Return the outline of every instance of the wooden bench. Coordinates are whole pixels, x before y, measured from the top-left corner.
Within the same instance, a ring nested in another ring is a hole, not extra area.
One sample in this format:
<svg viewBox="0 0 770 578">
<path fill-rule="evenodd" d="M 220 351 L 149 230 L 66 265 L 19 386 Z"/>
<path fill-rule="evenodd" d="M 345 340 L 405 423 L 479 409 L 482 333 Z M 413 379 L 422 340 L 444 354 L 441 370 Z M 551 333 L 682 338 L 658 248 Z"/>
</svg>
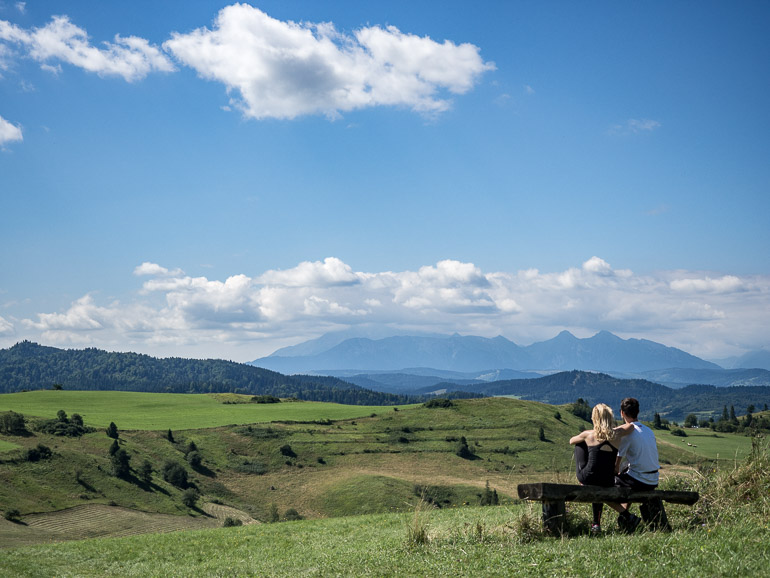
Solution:
<svg viewBox="0 0 770 578">
<path fill-rule="evenodd" d="M 693 505 L 699 498 L 699 493 L 690 491 L 652 490 L 642 491 L 619 487 L 608 487 L 547 483 L 518 484 L 518 495 L 520 499 L 542 502 L 543 522 L 546 531 L 555 535 L 563 534 L 566 514 L 566 501 L 595 503 L 602 502 L 626 503 L 639 501 L 642 518 L 652 529 L 670 529 L 662 500 L 679 504 Z"/>
</svg>

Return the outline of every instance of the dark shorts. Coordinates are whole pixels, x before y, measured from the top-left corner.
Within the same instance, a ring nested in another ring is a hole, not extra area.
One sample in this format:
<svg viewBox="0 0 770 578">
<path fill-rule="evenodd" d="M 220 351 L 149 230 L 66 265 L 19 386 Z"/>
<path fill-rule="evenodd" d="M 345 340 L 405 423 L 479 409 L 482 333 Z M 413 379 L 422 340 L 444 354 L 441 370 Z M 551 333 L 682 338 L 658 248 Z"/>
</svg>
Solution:
<svg viewBox="0 0 770 578">
<path fill-rule="evenodd" d="M 650 490 L 655 489 L 658 485 L 650 485 L 639 481 L 629 475 L 627 471 L 624 471 L 615 476 L 615 480 L 614 485 L 617 486 L 630 488 L 634 490 Z"/>
</svg>

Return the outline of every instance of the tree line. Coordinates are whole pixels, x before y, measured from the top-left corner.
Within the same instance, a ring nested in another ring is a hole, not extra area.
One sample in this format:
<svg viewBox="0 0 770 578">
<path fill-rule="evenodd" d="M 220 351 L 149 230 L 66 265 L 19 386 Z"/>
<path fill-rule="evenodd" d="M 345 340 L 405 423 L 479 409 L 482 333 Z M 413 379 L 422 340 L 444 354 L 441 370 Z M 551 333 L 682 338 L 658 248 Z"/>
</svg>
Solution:
<svg viewBox="0 0 770 578">
<path fill-rule="evenodd" d="M 62 389 L 184 393 L 234 393 L 341 403 L 351 405 L 397 405 L 422 402 L 431 396 L 413 396 L 374 392 L 333 377 L 323 376 L 289 376 L 250 365 L 214 359 L 157 358 L 142 354 L 109 352 L 93 348 L 78 350 L 65 350 L 43 346 L 24 340 L 9 349 L 0 350 L 0 393 L 53 388 Z M 455 392 L 453 397 L 481 397 L 480 395 Z"/>
</svg>

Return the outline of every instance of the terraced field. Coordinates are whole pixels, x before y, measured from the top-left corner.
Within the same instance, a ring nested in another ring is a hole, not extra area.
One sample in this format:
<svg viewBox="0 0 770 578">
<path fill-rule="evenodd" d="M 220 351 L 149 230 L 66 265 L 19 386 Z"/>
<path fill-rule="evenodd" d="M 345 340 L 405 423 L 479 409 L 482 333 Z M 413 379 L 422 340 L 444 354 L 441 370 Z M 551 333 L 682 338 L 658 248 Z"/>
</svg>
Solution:
<svg viewBox="0 0 770 578">
<path fill-rule="evenodd" d="M 219 527 L 227 517 L 241 520 L 244 525 L 259 523 L 246 513 L 231 507 L 207 502 L 201 509 L 204 515 L 194 516 L 181 516 L 165 514 L 149 513 L 117 506 L 110 506 L 103 504 L 86 504 L 59 511 L 25 516 L 23 524 L 13 523 L 1 519 L 0 528 L 0 544 L 4 547 L 16 547 L 29 544 L 76 540 L 103 537 L 121 537 L 137 535 Z"/>
</svg>

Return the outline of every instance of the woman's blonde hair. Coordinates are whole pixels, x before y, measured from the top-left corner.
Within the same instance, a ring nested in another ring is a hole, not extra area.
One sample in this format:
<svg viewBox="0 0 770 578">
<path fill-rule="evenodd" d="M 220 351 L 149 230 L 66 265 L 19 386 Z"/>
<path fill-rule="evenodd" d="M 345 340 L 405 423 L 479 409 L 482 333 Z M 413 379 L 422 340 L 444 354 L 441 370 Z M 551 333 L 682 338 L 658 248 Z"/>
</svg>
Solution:
<svg viewBox="0 0 770 578">
<path fill-rule="evenodd" d="M 592 420 L 594 427 L 594 434 L 597 440 L 602 441 L 611 441 L 614 437 L 615 418 L 611 408 L 605 404 L 601 403 L 595 405 L 592 411 Z"/>
</svg>

